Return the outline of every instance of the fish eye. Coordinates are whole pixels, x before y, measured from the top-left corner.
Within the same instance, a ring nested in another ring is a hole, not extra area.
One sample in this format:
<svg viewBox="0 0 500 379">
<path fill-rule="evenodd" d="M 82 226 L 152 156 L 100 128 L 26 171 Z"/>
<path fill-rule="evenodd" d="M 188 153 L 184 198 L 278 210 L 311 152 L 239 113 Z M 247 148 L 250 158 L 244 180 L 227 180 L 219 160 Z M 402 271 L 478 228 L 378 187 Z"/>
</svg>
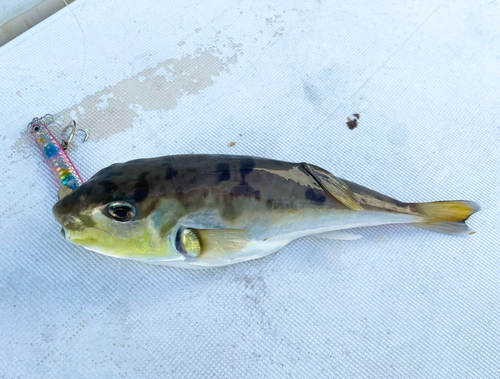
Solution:
<svg viewBox="0 0 500 379">
<path fill-rule="evenodd" d="M 116 201 L 118 202 L 113 202 L 108 205 L 106 215 L 118 221 L 123 222 L 129 221 L 135 217 L 136 213 L 136 208 L 131 204 L 126 202 L 120 201 Z"/>
<path fill-rule="evenodd" d="M 39 126 L 35 126 L 33 130 L 36 132 L 37 132 L 41 129 L 40 128 Z"/>
</svg>

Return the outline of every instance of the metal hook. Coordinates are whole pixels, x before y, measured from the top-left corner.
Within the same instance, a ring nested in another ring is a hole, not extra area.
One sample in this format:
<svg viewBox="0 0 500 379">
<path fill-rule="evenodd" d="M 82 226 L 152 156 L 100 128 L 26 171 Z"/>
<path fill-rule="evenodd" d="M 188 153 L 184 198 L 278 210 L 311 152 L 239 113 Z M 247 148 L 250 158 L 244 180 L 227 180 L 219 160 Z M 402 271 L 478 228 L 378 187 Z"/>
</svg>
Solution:
<svg viewBox="0 0 500 379">
<path fill-rule="evenodd" d="M 52 115 L 50 114 L 46 114 L 46 115 L 39 118 L 37 117 L 33 118 L 33 119 L 28 125 L 28 131 L 32 133 L 33 133 L 32 127 L 36 124 L 41 123 L 46 126 L 48 126 L 54 122 L 54 119 Z"/>
<path fill-rule="evenodd" d="M 76 126 L 76 121 L 74 120 L 73 119 L 63 131 L 62 133 L 63 137 L 61 144 L 62 148 L 65 150 L 67 149 L 69 145 L 72 141 L 74 137 L 77 132 L 83 132 L 85 135 L 83 142 L 87 141 L 89 137 L 89 135 L 87 131 L 83 129 L 77 129 Z M 69 136 L 67 142 L 64 138 L 64 135 L 68 129 L 71 129 L 71 132 Z"/>
<path fill-rule="evenodd" d="M 40 120 L 47 126 L 53 123 L 54 121 L 53 115 L 51 114 L 47 114 L 40 118 Z"/>
<path fill-rule="evenodd" d="M 33 133 L 33 127 L 35 124 L 42 123 L 46 125 L 48 125 L 47 124 L 46 120 L 48 119 L 52 120 L 52 115 L 51 115 L 48 114 L 44 116 L 39 118 L 37 117 L 33 118 L 33 119 L 27 126 L 28 131 L 31 133 Z"/>
</svg>

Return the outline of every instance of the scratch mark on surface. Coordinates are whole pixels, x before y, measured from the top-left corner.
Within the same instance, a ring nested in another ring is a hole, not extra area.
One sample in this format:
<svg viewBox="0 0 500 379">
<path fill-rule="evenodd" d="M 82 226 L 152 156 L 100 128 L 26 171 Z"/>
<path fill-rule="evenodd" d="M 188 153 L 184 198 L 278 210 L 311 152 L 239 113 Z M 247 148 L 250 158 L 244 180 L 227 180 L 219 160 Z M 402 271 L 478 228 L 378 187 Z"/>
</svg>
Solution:
<svg viewBox="0 0 500 379">
<path fill-rule="evenodd" d="M 443 4 L 447 0 L 442 0 L 430 13 L 410 34 L 374 71 L 352 94 L 349 98 L 349 101 L 360 92 L 383 67 L 405 46 L 422 27 L 435 13 Z M 313 133 L 323 126 L 330 118 L 333 115 L 343 106 L 344 106 L 345 102 L 341 102 L 318 126 L 314 129 Z"/>
</svg>

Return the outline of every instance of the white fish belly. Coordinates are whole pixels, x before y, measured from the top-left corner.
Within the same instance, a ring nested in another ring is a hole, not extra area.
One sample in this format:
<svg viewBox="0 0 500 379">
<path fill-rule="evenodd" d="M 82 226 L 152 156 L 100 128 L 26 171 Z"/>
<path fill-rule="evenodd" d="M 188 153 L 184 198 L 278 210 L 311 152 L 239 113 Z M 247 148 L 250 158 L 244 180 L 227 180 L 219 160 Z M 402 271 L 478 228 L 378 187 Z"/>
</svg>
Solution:
<svg viewBox="0 0 500 379">
<path fill-rule="evenodd" d="M 246 247 L 231 257 L 224 265 L 260 258 L 275 252 L 294 240 L 306 236 L 341 230 L 363 227 L 375 226 L 389 224 L 412 223 L 420 221 L 418 216 L 386 212 L 377 212 L 367 211 L 363 212 L 347 211 L 335 211 L 331 212 L 325 211 L 308 210 L 299 219 L 285 220 L 280 221 L 276 220 L 270 224 L 264 220 L 250 228 L 254 236 L 254 240 L 249 243 Z"/>
</svg>

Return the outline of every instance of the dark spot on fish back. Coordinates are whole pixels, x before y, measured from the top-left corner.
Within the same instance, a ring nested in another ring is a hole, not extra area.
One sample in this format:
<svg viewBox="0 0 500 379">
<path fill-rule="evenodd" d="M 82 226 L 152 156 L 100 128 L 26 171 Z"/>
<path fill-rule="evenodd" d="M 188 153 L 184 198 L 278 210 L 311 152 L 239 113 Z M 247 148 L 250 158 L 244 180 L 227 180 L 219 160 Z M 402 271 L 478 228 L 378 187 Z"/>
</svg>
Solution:
<svg viewBox="0 0 500 379">
<path fill-rule="evenodd" d="M 114 182 L 110 180 L 103 180 L 98 183 L 98 184 L 102 186 L 105 193 L 112 193 L 116 190 L 118 186 L 117 183 Z"/>
<path fill-rule="evenodd" d="M 246 184 L 245 177 L 250 174 L 255 166 L 255 162 L 253 159 L 249 158 L 245 158 L 240 161 L 240 172 L 242 179 L 241 184 L 244 185 Z"/>
<path fill-rule="evenodd" d="M 322 203 L 326 201 L 326 197 L 323 191 L 322 191 L 315 189 L 311 188 L 306 191 L 306 199 L 310 200 L 311 201 Z"/>
<path fill-rule="evenodd" d="M 226 181 L 230 180 L 231 175 L 230 172 L 230 167 L 228 163 L 219 163 L 216 168 L 216 172 L 218 175 L 218 180 L 221 181 Z"/>
<path fill-rule="evenodd" d="M 139 202 L 143 200 L 148 196 L 149 192 L 149 187 L 148 182 L 146 178 L 147 176 L 147 172 L 146 172 L 142 174 L 141 175 L 136 185 L 136 189 L 134 191 L 133 197 L 134 201 Z"/>
<path fill-rule="evenodd" d="M 178 172 L 177 170 L 169 166 L 168 168 L 167 166 L 165 177 L 166 180 L 171 180 L 173 178 L 177 176 Z"/>
<path fill-rule="evenodd" d="M 144 200 L 148 195 L 149 191 L 149 188 L 145 187 L 141 188 L 137 188 L 134 192 L 134 193 L 133 197 L 136 202 L 140 202 Z"/>
</svg>

